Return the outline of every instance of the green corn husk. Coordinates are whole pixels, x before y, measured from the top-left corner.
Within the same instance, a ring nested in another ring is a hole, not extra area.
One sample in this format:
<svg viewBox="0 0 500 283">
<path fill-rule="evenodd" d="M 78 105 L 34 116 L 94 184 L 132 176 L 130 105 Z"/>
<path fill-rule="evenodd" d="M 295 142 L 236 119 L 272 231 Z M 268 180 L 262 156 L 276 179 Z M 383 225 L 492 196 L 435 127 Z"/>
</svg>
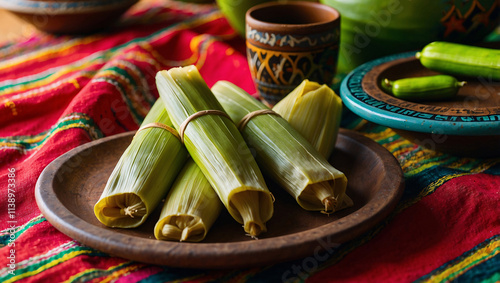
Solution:
<svg viewBox="0 0 500 283">
<path fill-rule="evenodd" d="M 342 101 L 338 95 L 326 85 L 319 85 L 318 83 L 305 80 L 281 101 L 273 107 L 273 110 L 283 117 L 310 142 L 311 142 L 316 149 L 328 159 L 334 150 L 340 126 L 340 122 L 342 111 Z M 346 193 L 338 209 L 339 210 L 353 206 L 353 201 Z"/>
<path fill-rule="evenodd" d="M 333 90 L 326 85 L 322 85 L 305 79 L 303 82 L 284 98 L 275 105 L 272 109 L 279 114 L 286 120 L 300 133 L 324 156 L 328 158 L 334 150 L 340 124 L 342 109 L 342 100 Z"/>
<path fill-rule="evenodd" d="M 265 114 L 251 118 L 241 132 L 248 145 L 256 150 L 256 159 L 262 170 L 276 181 L 283 187 L 296 199 L 300 206 L 307 210 L 323 211 L 327 213 L 336 211 L 343 200 L 348 180 L 344 174 L 329 164 L 325 157 L 318 152 L 314 147 L 283 118 L 277 115 Z M 241 121 L 244 116 L 251 112 L 268 108 L 263 104 L 238 87 L 231 83 L 219 80 L 212 88 L 214 94 L 235 123 Z"/>
<path fill-rule="evenodd" d="M 168 240 L 181 241 L 198 242 L 204 239 L 208 231 L 216 220 L 220 213 L 223 205 L 208 181 L 199 168 L 193 160 L 189 160 L 184 167 L 177 178 L 167 196 L 161 212 L 159 220 L 155 226 L 154 232 L 155 237 L 160 240 Z"/>
<path fill-rule="evenodd" d="M 205 115 L 192 120 L 188 125 L 184 134 L 185 145 L 191 156 L 208 180 L 229 212 L 236 221 L 243 224 L 244 229 L 250 236 L 254 237 L 267 230 L 265 224 L 273 215 L 273 203 L 272 196 L 252 155 L 236 126 L 228 118 L 216 115 Z M 222 107 L 206 84 L 195 66 L 186 66 L 158 72 L 156 79 L 159 93 L 163 100 L 175 127 L 179 130 L 179 126 L 191 115 L 202 110 L 215 110 L 224 111 Z"/>
<path fill-rule="evenodd" d="M 136 133 L 131 143 L 120 158 L 109 178 L 100 198 L 94 207 L 94 212 L 99 221 L 108 227 L 131 228 L 141 225 L 160 202 L 165 195 L 186 161 L 188 157 L 188 153 L 178 138 L 168 131 L 160 128 L 147 128 Z M 164 124 L 173 127 L 162 101 L 158 99 L 145 118 L 142 125 L 155 122 Z"/>
</svg>

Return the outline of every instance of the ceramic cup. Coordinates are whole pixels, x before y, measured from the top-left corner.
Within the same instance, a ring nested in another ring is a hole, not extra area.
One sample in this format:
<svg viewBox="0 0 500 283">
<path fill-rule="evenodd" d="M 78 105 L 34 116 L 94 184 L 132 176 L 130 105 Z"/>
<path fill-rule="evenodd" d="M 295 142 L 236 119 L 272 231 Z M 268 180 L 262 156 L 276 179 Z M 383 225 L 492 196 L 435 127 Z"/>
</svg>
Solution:
<svg viewBox="0 0 500 283">
<path fill-rule="evenodd" d="M 305 79 L 324 84 L 331 85 L 336 71 L 340 33 L 340 13 L 333 8 L 323 4 L 311 2 L 271 2 L 255 6 L 246 12 L 246 41 L 248 62 L 258 93 L 268 105 L 272 106 L 288 94 Z"/>
</svg>

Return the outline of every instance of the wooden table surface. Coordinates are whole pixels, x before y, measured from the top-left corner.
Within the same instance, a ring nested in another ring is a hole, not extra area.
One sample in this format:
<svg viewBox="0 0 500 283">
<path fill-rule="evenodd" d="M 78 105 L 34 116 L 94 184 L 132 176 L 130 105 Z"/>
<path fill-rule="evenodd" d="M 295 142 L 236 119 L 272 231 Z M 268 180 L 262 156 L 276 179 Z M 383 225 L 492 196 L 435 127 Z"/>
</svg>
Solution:
<svg viewBox="0 0 500 283">
<path fill-rule="evenodd" d="M 11 41 L 30 35 L 35 29 L 29 24 L 21 20 L 6 10 L 0 9 L 0 44 L 7 41 Z"/>
<path fill-rule="evenodd" d="M 25 22 L 9 12 L 5 10 L 0 8 L 0 44 L 10 41 L 14 41 L 29 36 L 37 30 L 30 24 Z M 139 0 L 141 1 L 135 5 L 147 5 L 147 1 L 155 1 L 153 0 Z"/>
</svg>

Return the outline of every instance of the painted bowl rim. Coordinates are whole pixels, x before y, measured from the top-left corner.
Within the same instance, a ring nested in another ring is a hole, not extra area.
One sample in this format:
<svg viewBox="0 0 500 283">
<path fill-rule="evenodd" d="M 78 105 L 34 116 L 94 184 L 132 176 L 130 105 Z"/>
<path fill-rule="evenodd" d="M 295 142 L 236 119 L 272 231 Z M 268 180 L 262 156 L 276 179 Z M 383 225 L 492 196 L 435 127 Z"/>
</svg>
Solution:
<svg viewBox="0 0 500 283">
<path fill-rule="evenodd" d="M 46 1 L 24 0 L 18 0 L 14 1 L 6 0 L 0 0 L 0 8 L 13 12 L 31 14 L 46 14 L 50 15 L 71 14 L 77 14 L 93 12 L 99 12 L 118 9 L 135 4 L 139 0 L 97 0 L 75 1 Z"/>
</svg>

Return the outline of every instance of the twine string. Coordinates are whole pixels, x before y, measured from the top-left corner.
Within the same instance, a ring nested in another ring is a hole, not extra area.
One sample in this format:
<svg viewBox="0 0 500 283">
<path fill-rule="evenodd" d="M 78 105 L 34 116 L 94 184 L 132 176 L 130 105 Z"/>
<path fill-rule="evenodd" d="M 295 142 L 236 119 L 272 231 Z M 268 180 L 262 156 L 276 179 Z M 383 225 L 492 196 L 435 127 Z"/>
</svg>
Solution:
<svg viewBox="0 0 500 283">
<path fill-rule="evenodd" d="M 167 125 L 157 122 L 152 122 L 154 123 L 149 123 L 141 127 L 137 131 L 135 135 L 137 135 L 139 132 L 148 128 L 160 128 L 166 130 L 171 133 L 178 139 L 182 142 L 182 140 L 178 132 L 173 128 Z"/>
<path fill-rule="evenodd" d="M 274 111 L 270 109 L 260 109 L 262 110 L 257 110 L 249 113 L 244 116 L 240 121 L 237 126 L 240 131 L 242 131 L 249 121 L 253 118 L 260 115 L 268 114 L 273 115 L 280 116 L 279 114 Z"/>
<path fill-rule="evenodd" d="M 223 111 L 217 110 L 203 110 L 195 113 L 188 117 L 179 127 L 179 133 L 181 142 L 184 143 L 184 134 L 187 127 L 190 122 L 195 119 L 202 116 L 207 115 L 216 115 L 226 117 L 231 120 L 227 113 Z"/>
</svg>

